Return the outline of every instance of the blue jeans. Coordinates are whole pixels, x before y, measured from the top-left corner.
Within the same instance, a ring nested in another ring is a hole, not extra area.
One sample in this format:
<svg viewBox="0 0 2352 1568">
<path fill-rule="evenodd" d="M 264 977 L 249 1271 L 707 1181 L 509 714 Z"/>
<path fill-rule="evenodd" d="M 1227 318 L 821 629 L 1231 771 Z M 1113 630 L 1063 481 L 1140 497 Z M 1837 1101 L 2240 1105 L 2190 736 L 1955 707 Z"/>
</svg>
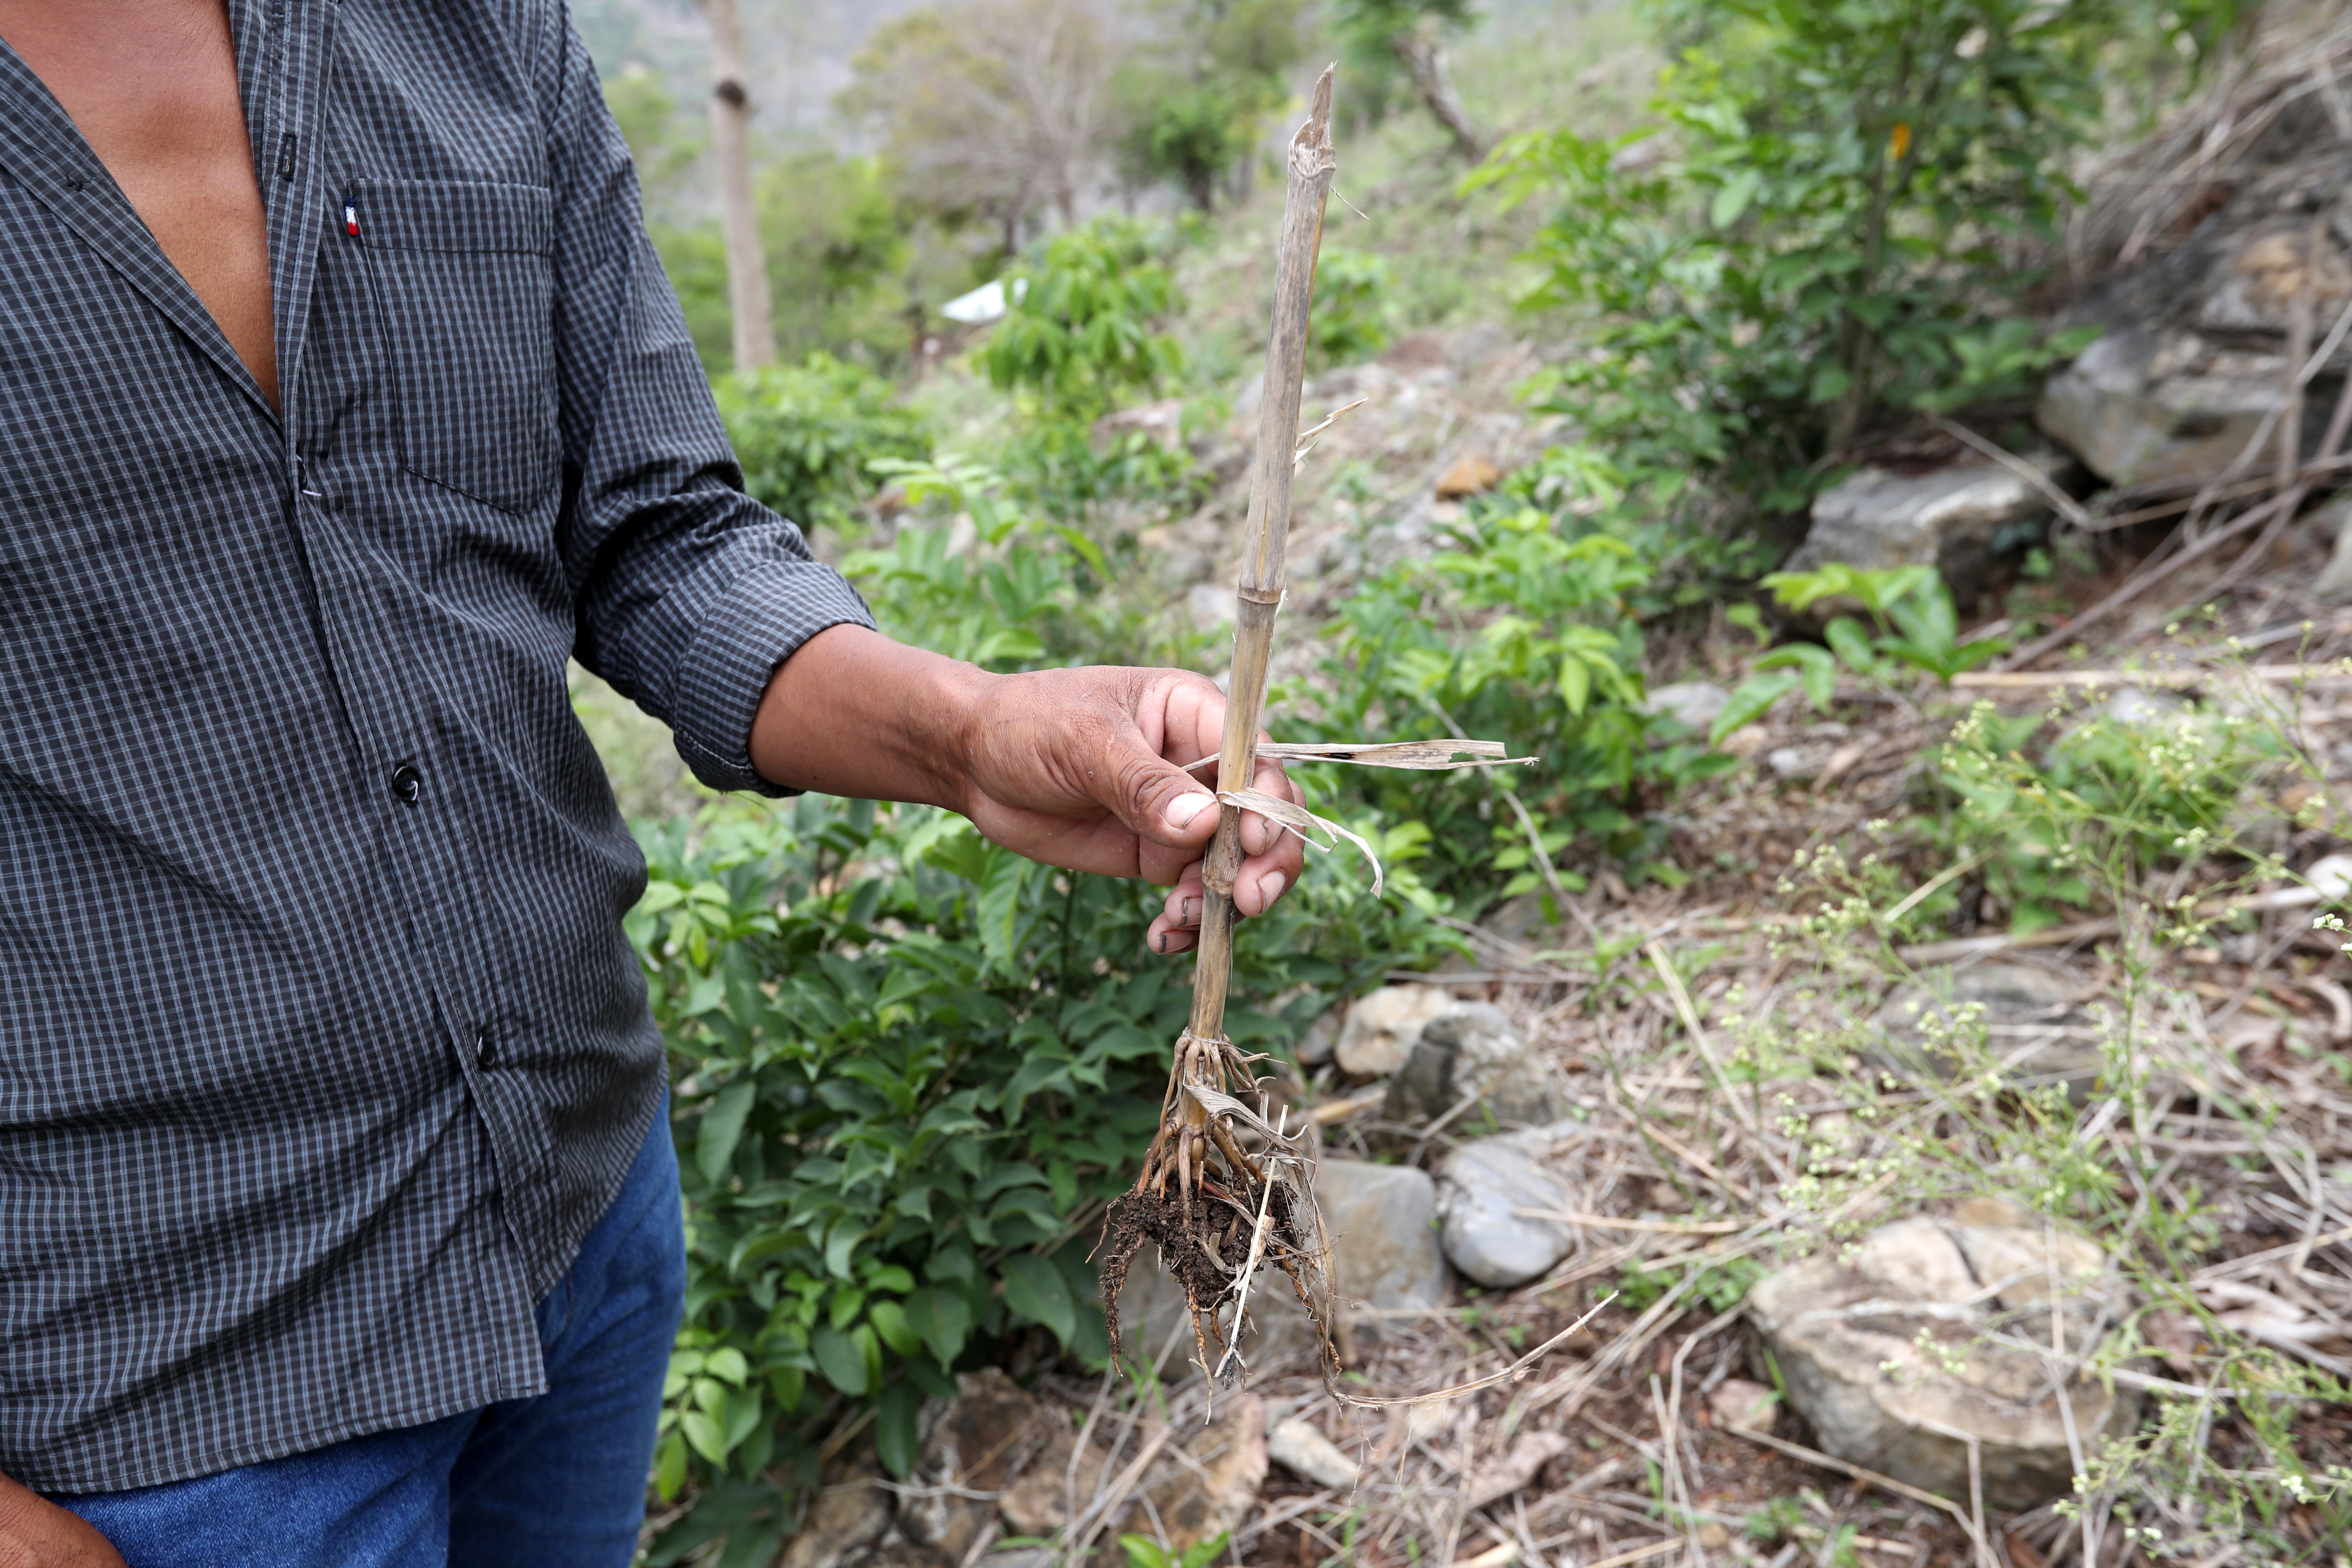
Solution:
<svg viewBox="0 0 2352 1568">
<path fill-rule="evenodd" d="M 585 1240 L 575 1264 L 536 1310 L 550 1388 L 545 1394 L 206 1477 L 130 1491 L 53 1498 L 96 1526 L 132 1568 L 626 1568 L 639 1532 L 667 1365 L 682 1309 L 685 1267 L 679 1183 L 667 1115 L 658 1116 L 620 1192 Z"/>
</svg>

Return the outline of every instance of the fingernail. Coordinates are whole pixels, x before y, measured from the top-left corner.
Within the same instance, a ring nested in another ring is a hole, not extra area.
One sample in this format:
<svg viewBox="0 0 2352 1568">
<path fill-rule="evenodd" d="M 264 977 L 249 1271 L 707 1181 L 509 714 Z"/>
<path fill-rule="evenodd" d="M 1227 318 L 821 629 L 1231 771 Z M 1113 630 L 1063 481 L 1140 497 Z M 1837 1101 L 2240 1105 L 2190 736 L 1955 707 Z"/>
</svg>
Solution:
<svg viewBox="0 0 2352 1568">
<path fill-rule="evenodd" d="M 1163 954 L 1168 952 L 1169 938 L 1168 933 L 1164 931 L 1158 934 L 1156 941 L 1156 951 Z"/>
<path fill-rule="evenodd" d="M 1201 917 L 1202 900 L 1198 899 L 1187 899 L 1182 901 L 1181 908 L 1181 923 L 1188 927 L 1198 926 Z"/>
<path fill-rule="evenodd" d="M 1180 830 L 1188 826 L 1200 814 L 1202 809 L 1213 803 L 1213 796 L 1204 793 L 1192 793 L 1178 796 L 1168 805 L 1164 812 L 1165 820 L 1173 827 Z"/>
<path fill-rule="evenodd" d="M 1280 873 L 1270 873 L 1261 879 L 1260 887 L 1264 906 L 1269 907 L 1281 896 L 1287 885 L 1286 876 Z"/>
</svg>

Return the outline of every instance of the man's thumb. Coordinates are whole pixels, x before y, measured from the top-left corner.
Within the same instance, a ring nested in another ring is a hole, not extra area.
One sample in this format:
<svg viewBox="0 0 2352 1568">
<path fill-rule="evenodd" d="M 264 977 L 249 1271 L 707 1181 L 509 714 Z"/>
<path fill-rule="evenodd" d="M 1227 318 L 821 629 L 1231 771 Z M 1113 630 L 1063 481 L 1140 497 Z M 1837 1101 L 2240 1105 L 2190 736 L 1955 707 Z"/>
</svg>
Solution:
<svg viewBox="0 0 2352 1568">
<path fill-rule="evenodd" d="M 1144 838 L 1172 847 L 1191 847 L 1202 837 L 1203 823 L 1214 823 L 1215 795 L 1199 780 L 1147 749 L 1137 731 L 1125 736 L 1115 798 L 1105 802 L 1129 829 Z"/>
</svg>

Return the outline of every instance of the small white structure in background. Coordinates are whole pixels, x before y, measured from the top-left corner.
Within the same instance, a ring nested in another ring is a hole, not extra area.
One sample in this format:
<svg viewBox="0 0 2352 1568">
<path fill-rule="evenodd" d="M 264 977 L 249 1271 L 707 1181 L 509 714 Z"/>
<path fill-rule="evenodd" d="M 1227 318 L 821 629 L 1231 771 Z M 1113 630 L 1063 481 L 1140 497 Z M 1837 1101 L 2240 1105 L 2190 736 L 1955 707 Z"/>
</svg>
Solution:
<svg viewBox="0 0 2352 1568">
<path fill-rule="evenodd" d="M 996 321 L 1006 314 L 1008 308 L 1005 282 L 998 279 L 947 302 L 941 308 L 941 314 L 950 321 L 966 325 L 978 325 Z M 1012 285 L 1012 301 L 1016 303 L 1025 297 L 1026 279 L 1014 279 Z"/>
</svg>

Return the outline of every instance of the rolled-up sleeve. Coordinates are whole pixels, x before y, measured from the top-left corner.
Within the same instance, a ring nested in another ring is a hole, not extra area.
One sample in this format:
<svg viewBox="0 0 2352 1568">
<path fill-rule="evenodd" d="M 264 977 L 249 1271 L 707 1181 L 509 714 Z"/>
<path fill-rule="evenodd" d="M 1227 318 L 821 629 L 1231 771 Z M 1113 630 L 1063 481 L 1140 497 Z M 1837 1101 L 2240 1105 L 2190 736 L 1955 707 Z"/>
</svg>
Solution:
<svg viewBox="0 0 2352 1568">
<path fill-rule="evenodd" d="M 874 625 L 866 604 L 841 574 L 814 559 L 800 528 L 749 498 L 677 300 L 644 230 L 639 193 L 627 149 L 605 107 L 585 49 L 558 7 L 547 8 L 552 18 L 535 55 L 536 95 L 545 115 L 555 214 L 554 336 L 566 492 L 558 542 L 572 584 L 579 661 L 673 729 L 678 752 L 698 779 L 714 788 L 789 794 L 757 774 L 748 752 L 752 720 L 775 668 L 812 636 L 838 624 Z"/>
</svg>

